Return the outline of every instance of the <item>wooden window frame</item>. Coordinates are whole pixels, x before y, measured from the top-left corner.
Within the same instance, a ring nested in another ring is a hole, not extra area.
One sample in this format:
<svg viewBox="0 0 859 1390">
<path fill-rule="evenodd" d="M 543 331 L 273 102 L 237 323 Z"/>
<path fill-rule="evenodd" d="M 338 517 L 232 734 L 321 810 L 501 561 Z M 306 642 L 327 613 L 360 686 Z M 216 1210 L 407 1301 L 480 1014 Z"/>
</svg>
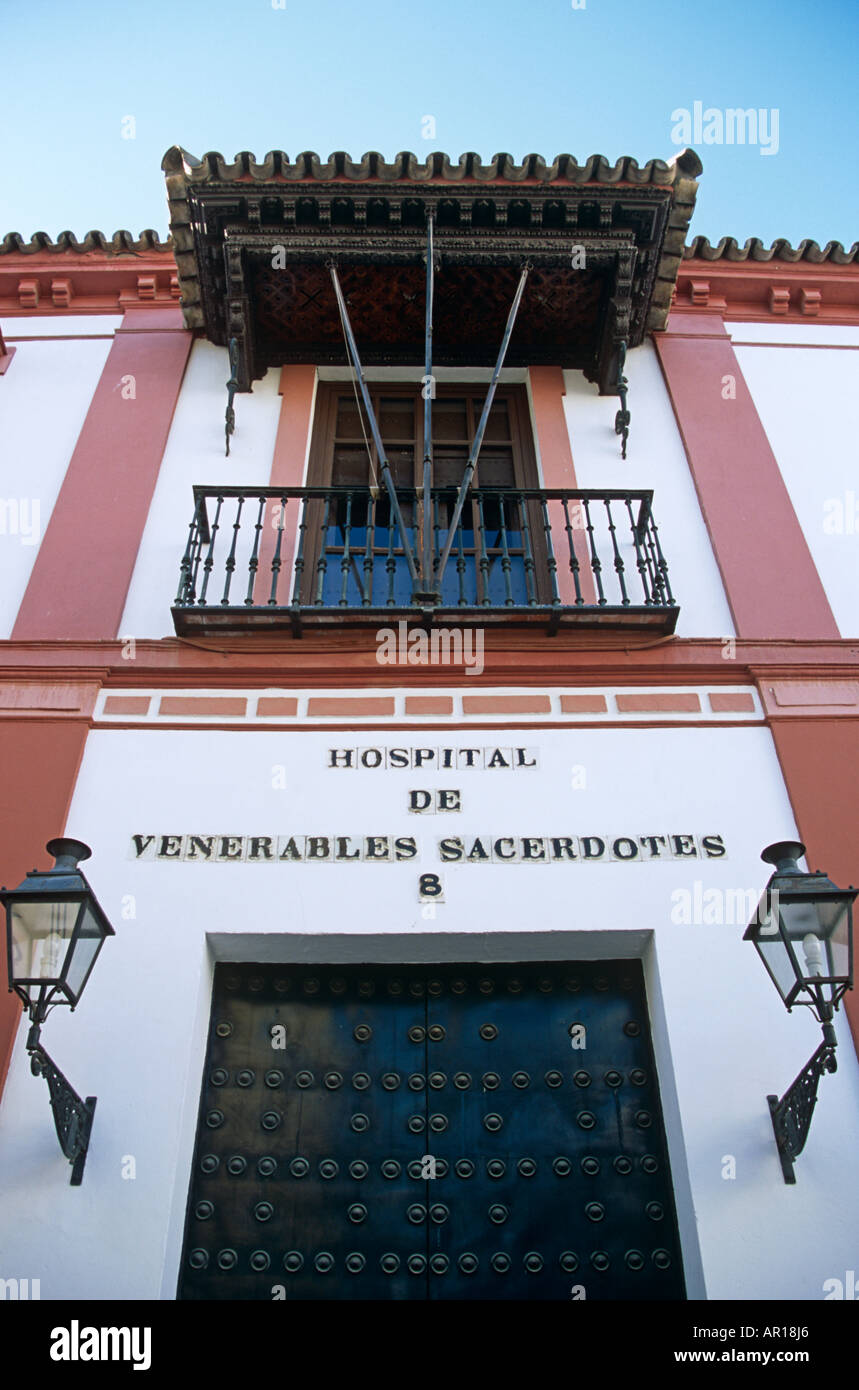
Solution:
<svg viewBox="0 0 859 1390">
<path fill-rule="evenodd" d="M 522 384 L 498 385 L 495 399 L 506 404 L 510 429 L 509 441 L 503 441 L 505 448 L 510 450 L 513 470 L 513 483 L 509 491 L 536 489 L 541 486 L 526 386 Z M 308 461 L 307 487 L 331 487 L 338 404 L 341 398 L 355 399 L 354 389 L 350 381 L 327 381 L 319 383 Z M 368 387 L 378 419 L 380 400 L 400 397 L 415 402 L 413 486 L 419 497 L 422 481 L 423 415 L 420 383 L 371 381 Z M 550 603 L 547 555 L 543 522 L 539 502 L 526 500 L 534 563 L 534 577 L 539 604 Z M 476 429 L 488 387 L 486 383 L 437 383 L 434 400 L 471 398 L 469 425 Z M 308 583 L 315 572 L 320 548 L 315 516 L 322 503 L 310 503 L 310 514 L 314 519 L 310 526 L 305 568 Z M 376 451 L 365 419 L 367 437 L 376 470 L 376 480 L 381 496 L 385 496 L 385 488 L 379 472 Z M 481 488 L 479 455 L 472 485 Z M 472 527 L 477 530 L 477 505 L 473 505 Z M 447 441 L 436 440 L 434 446 L 441 449 Z M 496 441 L 483 443 L 488 453 Z M 474 438 L 463 441 L 467 452 Z M 462 478 L 457 478 L 456 483 L 444 486 L 458 487 Z M 461 441 L 451 440 L 450 444 L 457 448 Z"/>
<path fill-rule="evenodd" d="M 308 464 L 307 485 L 311 487 L 326 487 L 330 485 L 338 397 L 345 395 L 354 396 L 351 382 L 319 382 Z M 521 488 L 539 488 L 540 482 L 526 388 L 523 384 L 500 384 L 496 391 L 496 399 L 507 401 L 510 421 L 515 485 Z M 368 382 L 371 398 L 401 396 L 422 402 L 420 384 Z M 483 400 L 488 387 L 487 383 L 437 383 L 435 399 L 454 399 L 466 396 L 476 396 Z M 422 461 L 422 410 L 417 410 L 415 445 L 415 486 L 420 488 Z M 480 486 L 480 460 L 478 456 L 474 486 Z M 374 459 L 375 450 L 368 428 L 367 433 Z"/>
</svg>

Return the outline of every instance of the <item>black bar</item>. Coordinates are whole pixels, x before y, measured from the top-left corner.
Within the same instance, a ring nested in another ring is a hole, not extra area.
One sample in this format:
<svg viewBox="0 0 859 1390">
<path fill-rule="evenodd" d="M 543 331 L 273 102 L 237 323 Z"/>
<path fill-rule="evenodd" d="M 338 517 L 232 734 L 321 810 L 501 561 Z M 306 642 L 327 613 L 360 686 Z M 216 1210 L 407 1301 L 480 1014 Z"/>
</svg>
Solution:
<svg viewBox="0 0 859 1390">
<path fill-rule="evenodd" d="M 396 490 L 363 373 L 346 306 L 335 266 L 331 264 L 330 271 L 349 349 L 354 365 L 380 463 L 382 473 L 402 540 L 404 553 L 413 585 L 417 580 L 417 570 L 414 557 L 401 513 Z"/>
<path fill-rule="evenodd" d="M 450 525 L 447 542 L 439 563 L 436 579 L 439 588 L 452 544 L 454 535 L 476 465 L 477 459 L 494 397 L 500 372 L 503 366 L 530 267 L 526 264 L 522 271 L 519 284 L 509 313 L 502 342 L 475 437 L 466 466 Z"/>
<path fill-rule="evenodd" d="M 425 348 L 425 369 L 423 386 L 424 418 L 423 487 L 423 536 L 422 585 L 425 593 L 432 589 L 433 571 L 432 522 L 432 403 L 434 383 L 432 377 L 432 331 L 434 282 L 433 243 L 433 213 L 429 212 L 427 222 Z"/>
</svg>

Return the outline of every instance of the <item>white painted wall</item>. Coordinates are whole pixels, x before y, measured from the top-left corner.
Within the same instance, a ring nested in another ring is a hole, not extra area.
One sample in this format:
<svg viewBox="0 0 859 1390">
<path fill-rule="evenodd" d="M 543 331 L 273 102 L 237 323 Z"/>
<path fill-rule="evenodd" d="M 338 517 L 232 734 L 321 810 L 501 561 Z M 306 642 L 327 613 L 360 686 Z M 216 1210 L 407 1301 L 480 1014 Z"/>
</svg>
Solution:
<svg viewBox="0 0 859 1390">
<path fill-rule="evenodd" d="M 4 337 L 7 343 L 16 343 L 20 339 L 75 338 L 112 337 L 117 327 L 121 324 L 123 315 L 62 315 L 29 315 L 18 317 L 4 317 Z"/>
<path fill-rule="evenodd" d="M 842 637 L 855 638 L 859 633 L 856 599 L 859 592 L 859 455 L 849 413 L 859 391 L 859 329 L 802 325 L 758 325 L 735 323 L 727 325 L 735 345 L 736 355 L 774 453 Z"/>
<path fill-rule="evenodd" d="M 0 638 L 9 638 L 43 537 L 111 345 L 113 327 L 119 319 L 98 320 L 109 337 L 35 339 L 30 337 L 35 325 L 33 320 L 6 320 L 6 342 L 17 350 L 0 382 L 0 568 L 4 577 L 0 590 Z M 44 333 L 49 323 L 56 334 L 60 320 L 38 320 Z"/>
<path fill-rule="evenodd" d="M 364 958 L 454 958 L 465 949 L 480 959 L 515 959 L 528 940 L 557 959 L 607 951 L 645 955 L 657 1052 L 691 1295 L 717 1298 L 821 1300 L 824 1281 L 854 1267 L 859 1195 L 845 1156 L 859 1146 L 859 1067 L 842 1018 L 839 1071 L 826 1078 L 795 1188 L 783 1184 L 765 1097 L 784 1090 L 817 1045 L 819 1030 L 803 1010 L 787 1016 L 743 932 L 745 919 L 718 925 L 673 924 L 674 893 L 683 888 L 762 889 L 768 873 L 758 856 L 764 844 L 796 833 L 770 735 L 764 728 L 422 731 L 419 736 L 362 729 L 356 733 L 97 730 L 89 736 L 67 828 L 94 848 L 88 875 L 115 927 L 74 1019 L 57 1009 L 45 1030 L 45 1043 L 79 1091 L 99 1097 L 84 1186 L 71 1190 L 42 1085 L 30 1076 L 20 1037 L 0 1112 L 0 1223 L 4 1276 L 40 1278 L 43 1298 L 174 1298 L 206 1036 L 211 970 L 209 947 L 234 959 L 342 959 L 350 940 Z M 422 916 L 417 899 L 417 872 L 436 870 L 434 842 L 439 834 L 600 834 L 723 833 L 729 853 L 725 860 L 551 865 L 459 865 L 442 867 L 446 900 L 434 919 Z M 127 856 L 132 833 L 417 834 L 423 842 L 422 863 L 265 865 L 135 861 Z M 434 772 L 325 770 L 330 746 L 423 746 L 527 745 L 538 748 L 539 770 Z M 406 811 L 406 791 L 414 786 L 461 788 L 463 812 L 421 818 Z M 137 1178 L 122 1181 L 125 1155 L 136 1157 Z M 736 1157 L 736 1180 L 721 1177 L 724 1156 Z M 572 768 L 584 768 L 585 788 L 572 789 Z M 704 1282 L 696 1280 L 696 1222 Z"/>
<path fill-rule="evenodd" d="M 200 339 L 194 343 L 178 399 L 156 487 L 139 550 L 119 633 L 137 638 L 156 638 L 175 635 L 170 610 L 178 588 L 181 562 L 194 509 L 193 486 L 209 484 L 268 486 L 281 403 L 278 391 L 280 369 L 270 369 L 262 381 L 254 382 L 253 391 L 235 396 L 236 430 L 231 439 L 229 459 L 225 455 L 224 414 L 227 402 L 226 383 L 230 370 L 225 350 Z M 247 582 L 247 555 L 241 555 L 236 574 Z M 252 528 L 242 524 L 243 538 L 252 540 Z M 223 586 L 223 567 L 215 574 Z"/>
<path fill-rule="evenodd" d="M 735 634 L 731 616 L 677 425 L 654 347 L 649 340 L 627 354 L 624 370 L 629 382 L 630 431 L 625 462 L 621 457 L 621 440 L 613 431 L 620 398 L 601 396 L 581 372 L 565 371 L 565 408 L 576 475 L 579 488 L 636 488 L 653 490 L 653 510 L 674 596 L 681 607 L 676 632 L 679 637 L 727 637 Z M 627 572 L 637 579 L 634 548 L 630 543 L 622 553 Z"/>
</svg>

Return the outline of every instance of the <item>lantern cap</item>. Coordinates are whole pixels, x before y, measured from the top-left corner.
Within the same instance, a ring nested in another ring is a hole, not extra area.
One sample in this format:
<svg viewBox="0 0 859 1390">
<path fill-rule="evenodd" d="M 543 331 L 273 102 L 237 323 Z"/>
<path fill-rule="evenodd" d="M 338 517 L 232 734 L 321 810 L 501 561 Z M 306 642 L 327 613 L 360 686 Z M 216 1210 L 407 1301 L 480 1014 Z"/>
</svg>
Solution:
<svg viewBox="0 0 859 1390">
<path fill-rule="evenodd" d="M 60 837 L 49 840 L 46 845 L 47 852 L 53 856 L 56 861 L 52 872 L 74 873 L 78 863 L 91 857 L 92 851 L 84 842 L 71 838 Z"/>
<path fill-rule="evenodd" d="M 763 850 L 760 857 L 766 863 L 773 865 L 778 875 L 791 874 L 804 875 L 804 871 L 799 868 L 797 861 L 806 854 L 806 847 L 799 841 L 787 840 L 773 843 Z"/>
</svg>

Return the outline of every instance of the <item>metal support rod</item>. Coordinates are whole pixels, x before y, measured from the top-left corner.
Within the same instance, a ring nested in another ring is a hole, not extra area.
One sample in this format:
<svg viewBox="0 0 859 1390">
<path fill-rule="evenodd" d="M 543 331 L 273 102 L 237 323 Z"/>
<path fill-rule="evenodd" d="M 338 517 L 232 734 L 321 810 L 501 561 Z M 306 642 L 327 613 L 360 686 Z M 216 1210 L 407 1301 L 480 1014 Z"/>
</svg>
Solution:
<svg viewBox="0 0 859 1390">
<path fill-rule="evenodd" d="M 426 286 L 425 335 L 425 370 L 423 382 L 424 425 L 423 474 L 423 548 L 421 569 L 423 596 L 428 596 L 432 589 L 434 568 L 432 519 L 432 401 L 434 394 L 434 381 L 432 375 L 432 347 L 434 279 L 433 214 L 429 212 L 427 222 Z"/>
<path fill-rule="evenodd" d="M 622 459 L 626 459 L 627 444 L 631 415 L 627 405 L 627 399 L 628 381 L 623 372 L 627 348 L 626 341 L 620 341 L 619 348 L 617 390 L 621 403 L 621 408 L 617 413 L 615 419 L 615 433 L 622 436 Z"/>
<path fill-rule="evenodd" d="M 62 1151 L 72 1165 L 70 1185 L 81 1185 L 96 1104 L 96 1097 L 88 1097 L 83 1101 L 40 1044 L 40 1023 L 34 1022 L 28 1033 L 27 1047 L 31 1060 L 31 1071 L 35 1076 L 43 1075 L 48 1084 L 56 1131 Z"/>
<path fill-rule="evenodd" d="M 436 586 L 440 589 L 444 571 L 474 471 L 500 374 L 504 362 L 529 271 L 531 266 L 527 262 L 522 271 L 519 283 L 508 317 L 506 327 L 479 423 L 466 466 L 461 486 L 449 525 L 447 541 L 435 577 Z"/>
<path fill-rule="evenodd" d="M 418 578 L 417 568 L 411 544 L 407 534 L 389 465 L 372 405 L 351 326 L 336 267 L 332 261 L 329 266 L 350 356 L 356 372 L 375 445 L 377 450 L 382 474 L 388 493 L 393 514 L 396 519 L 411 580 L 414 586 Z"/>
<path fill-rule="evenodd" d="M 823 1041 L 781 1099 L 774 1095 L 767 1096 L 785 1183 L 795 1185 L 794 1161 L 802 1151 L 807 1139 L 816 1102 L 819 1081 L 825 1072 L 837 1071 L 835 1030 L 831 1022 L 823 1022 Z"/>
<path fill-rule="evenodd" d="M 227 383 L 228 401 L 225 417 L 226 457 L 230 452 L 230 436 L 235 432 L 235 412 L 233 403 L 235 394 L 238 388 L 237 374 L 238 370 L 238 343 L 236 337 L 231 337 L 229 344 L 229 359 L 231 370 L 231 376 Z"/>
</svg>

